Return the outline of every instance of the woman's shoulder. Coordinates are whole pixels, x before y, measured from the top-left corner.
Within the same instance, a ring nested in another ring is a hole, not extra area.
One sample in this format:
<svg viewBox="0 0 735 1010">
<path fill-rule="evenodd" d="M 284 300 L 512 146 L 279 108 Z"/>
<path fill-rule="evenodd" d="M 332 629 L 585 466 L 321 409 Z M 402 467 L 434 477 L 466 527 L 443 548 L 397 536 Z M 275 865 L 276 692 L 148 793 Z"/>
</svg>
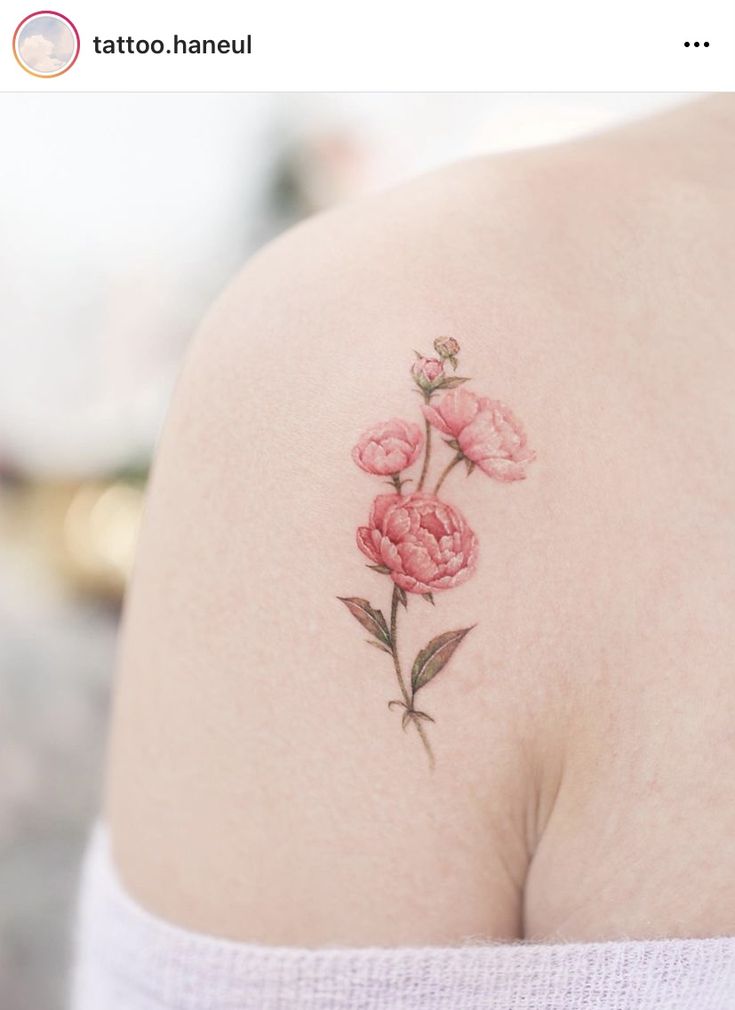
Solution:
<svg viewBox="0 0 735 1010">
<path fill-rule="evenodd" d="M 721 601 L 733 592 L 725 559 L 727 451 L 724 329 L 732 303 L 705 316 L 670 296 L 686 251 L 670 249 L 677 222 L 663 212 L 652 168 L 636 184 L 630 152 L 590 145 L 462 164 L 303 225 L 255 257 L 207 317 L 184 368 L 155 467 L 122 644 L 106 806 L 121 875 L 154 911 L 198 930 L 273 943 L 450 943 L 470 935 L 499 938 L 560 933 L 583 939 L 601 936 L 734 930 L 721 897 L 735 883 L 724 853 L 732 836 L 733 788 L 717 771 L 732 755 L 728 629 Z M 436 488 L 445 465 L 462 456 L 441 487 L 442 509 L 407 494 L 419 486 L 428 432 L 433 448 L 421 494 Z M 692 287 L 695 302 L 717 283 L 718 268 L 700 262 Z M 405 680 L 422 691 L 420 709 L 401 690 L 392 653 L 398 639 Z M 396 488 L 382 462 L 393 452 L 414 483 Z M 460 345 L 458 369 L 433 343 L 441 337 Z M 431 745 L 436 767 L 429 769 L 419 723 Z M 414 350 L 433 364 L 416 373 Z M 695 338 L 710 349 L 704 360 L 693 351 Z M 688 872 L 704 858 L 708 874 Z"/>
</svg>

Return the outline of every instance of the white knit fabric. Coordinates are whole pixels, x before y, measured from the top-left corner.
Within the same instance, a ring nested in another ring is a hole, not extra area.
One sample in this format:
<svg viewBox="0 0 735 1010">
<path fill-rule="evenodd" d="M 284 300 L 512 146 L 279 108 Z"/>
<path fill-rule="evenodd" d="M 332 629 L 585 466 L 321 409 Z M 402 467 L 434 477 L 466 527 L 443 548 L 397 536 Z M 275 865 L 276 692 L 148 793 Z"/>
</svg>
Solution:
<svg viewBox="0 0 735 1010">
<path fill-rule="evenodd" d="M 191 933 L 153 917 L 124 893 L 113 868 L 105 831 L 97 828 L 90 847 L 83 876 L 72 1001 L 72 1010 L 735 1010 L 735 938 L 560 944 L 467 945 L 449 948 L 337 949 L 307 950 L 243 944 Z"/>
</svg>

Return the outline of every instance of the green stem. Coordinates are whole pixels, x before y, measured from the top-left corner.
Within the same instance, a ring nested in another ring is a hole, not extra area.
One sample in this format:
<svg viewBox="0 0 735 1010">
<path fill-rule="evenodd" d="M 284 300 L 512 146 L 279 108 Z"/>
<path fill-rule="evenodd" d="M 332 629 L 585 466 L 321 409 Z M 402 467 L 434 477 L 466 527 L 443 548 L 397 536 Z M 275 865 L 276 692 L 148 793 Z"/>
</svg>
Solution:
<svg viewBox="0 0 735 1010">
<path fill-rule="evenodd" d="M 442 473 L 437 483 L 433 493 L 436 497 L 443 483 L 450 472 L 464 457 L 463 452 L 458 452 Z"/>
<path fill-rule="evenodd" d="M 423 487 L 427 474 L 431 453 L 431 426 L 427 418 L 425 421 L 425 452 L 421 475 L 417 487 L 417 491 L 421 491 Z"/>
<path fill-rule="evenodd" d="M 399 599 L 398 587 L 394 585 L 391 606 L 390 634 L 391 640 L 391 650 L 396 674 L 407 712 L 411 713 L 413 709 L 413 695 L 409 693 L 401 669 L 397 643 L 397 622 Z M 434 769 L 435 761 L 433 752 L 424 728 L 419 718 L 414 717 L 410 720 L 414 723 L 429 759 L 430 768 Z"/>
<path fill-rule="evenodd" d="M 391 646 L 395 669 L 400 688 L 405 702 L 408 708 L 412 708 L 412 700 L 408 692 L 401 669 L 397 645 L 397 619 L 399 599 L 398 587 L 394 584 L 391 606 L 391 615 L 390 628 Z"/>
</svg>

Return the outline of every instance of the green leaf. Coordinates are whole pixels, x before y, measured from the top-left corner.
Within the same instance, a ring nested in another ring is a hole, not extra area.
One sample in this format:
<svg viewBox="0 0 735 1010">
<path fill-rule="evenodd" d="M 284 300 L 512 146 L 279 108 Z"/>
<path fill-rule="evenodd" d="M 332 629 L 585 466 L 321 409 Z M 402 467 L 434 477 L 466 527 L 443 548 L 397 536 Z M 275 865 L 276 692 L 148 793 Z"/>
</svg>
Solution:
<svg viewBox="0 0 735 1010">
<path fill-rule="evenodd" d="M 388 654 L 388 655 L 392 655 L 392 650 L 385 645 L 381 640 L 381 642 L 370 639 L 365 640 L 366 644 L 374 647 L 379 650 Z"/>
<path fill-rule="evenodd" d="M 435 719 L 427 713 L 415 709 L 411 712 L 413 719 L 423 720 L 435 723 Z"/>
<path fill-rule="evenodd" d="M 423 599 L 432 605 L 435 605 L 433 595 L 431 592 L 426 592 L 428 593 L 421 594 Z"/>
<path fill-rule="evenodd" d="M 337 597 L 345 605 L 358 622 L 371 634 L 386 645 L 391 648 L 391 638 L 387 623 L 381 611 L 373 608 L 367 600 L 360 598 L 347 598 Z"/>
<path fill-rule="evenodd" d="M 465 462 L 467 469 L 467 476 L 471 475 L 475 468 L 476 464 L 468 458 L 465 457 Z"/>
<path fill-rule="evenodd" d="M 452 389 L 470 380 L 470 377 L 450 376 L 446 376 L 441 382 L 437 384 L 435 388 L 440 389 Z"/>
<path fill-rule="evenodd" d="M 404 589 L 398 586 L 395 586 L 399 601 L 403 606 L 407 610 L 407 595 Z"/>
<path fill-rule="evenodd" d="M 365 566 L 372 570 L 381 574 L 387 574 L 391 571 L 387 566 L 379 564 L 369 564 Z"/>
<path fill-rule="evenodd" d="M 444 441 L 446 445 L 455 450 L 458 451 L 460 450 L 459 442 L 455 439 L 448 439 L 450 440 L 445 439 Z"/>
<path fill-rule="evenodd" d="M 413 665 L 411 677 L 412 689 L 414 694 L 433 679 L 446 665 L 468 632 L 473 629 L 472 627 L 443 633 L 431 640 L 427 646 L 418 653 Z"/>
</svg>

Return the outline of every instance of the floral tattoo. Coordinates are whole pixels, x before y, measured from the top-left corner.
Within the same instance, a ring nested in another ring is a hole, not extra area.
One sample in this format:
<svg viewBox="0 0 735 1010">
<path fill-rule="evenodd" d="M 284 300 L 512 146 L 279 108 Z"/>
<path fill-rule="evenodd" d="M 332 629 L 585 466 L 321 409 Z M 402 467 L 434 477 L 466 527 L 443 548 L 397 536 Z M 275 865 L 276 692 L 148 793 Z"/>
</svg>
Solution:
<svg viewBox="0 0 735 1010">
<path fill-rule="evenodd" d="M 510 482 L 526 478 L 526 466 L 535 459 L 521 424 L 502 402 L 478 395 L 463 387 L 470 379 L 456 374 L 460 346 L 453 337 L 434 340 L 437 357 L 426 357 L 417 352 L 411 375 L 423 401 L 424 429 L 412 422 L 395 418 L 376 425 L 364 432 L 352 451 L 354 462 L 366 473 L 387 478 L 394 492 L 375 497 L 367 525 L 357 528 L 357 546 L 370 561 L 369 568 L 393 581 L 389 621 L 363 597 L 338 597 L 371 636 L 366 642 L 391 656 L 402 698 L 388 701 L 389 709 L 402 708 L 402 729 L 414 724 L 433 768 L 435 760 L 424 723 L 436 721 L 429 714 L 416 707 L 416 695 L 442 671 L 473 626 L 440 633 L 417 653 L 408 682 L 402 670 L 398 647 L 398 607 L 408 608 L 409 594 L 416 594 L 434 605 L 434 593 L 458 586 L 471 577 L 477 565 L 478 539 L 459 510 L 438 495 L 448 475 L 460 462 L 465 464 L 468 477 L 476 468 L 497 481 Z M 432 455 L 432 428 L 441 434 L 453 454 L 441 471 L 431 492 L 425 491 Z M 405 495 L 402 488 L 415 480 L 402 475 L 417 462 L 423 450 L 423 460 L 415 490 Z"/>
</svg>

